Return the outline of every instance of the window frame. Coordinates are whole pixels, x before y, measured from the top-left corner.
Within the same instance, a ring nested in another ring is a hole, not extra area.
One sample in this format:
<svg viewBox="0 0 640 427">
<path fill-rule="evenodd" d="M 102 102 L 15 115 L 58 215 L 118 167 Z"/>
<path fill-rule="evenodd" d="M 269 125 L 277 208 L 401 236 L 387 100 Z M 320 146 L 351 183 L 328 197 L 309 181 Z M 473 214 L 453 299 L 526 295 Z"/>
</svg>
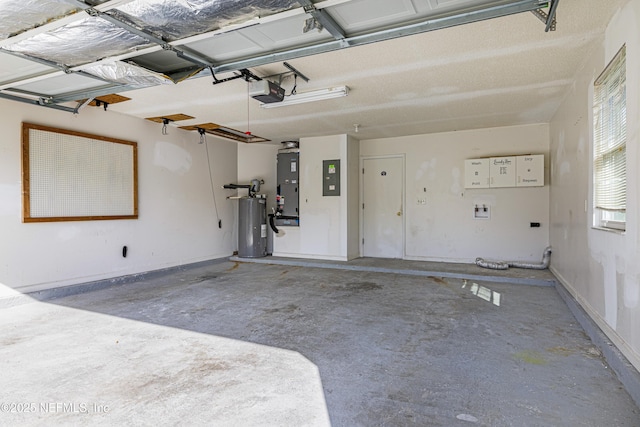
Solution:
<svg viewBox="0 0 640 427">
<path fill-rule="evenodd" d="M 592 148 L 593 228 L 602 229 L 609 231 L 626 232 L 626 194 L 627 190 L 626 133 L 626 43 L 619 50 L 602 72 L 594 81 L 593 86 L 592 109 L 593 118 L 592 135 L 593 139 Z M 616 205 L 608 208 L 599 205 L 606 204 L 597 192 L 605 178 L 611 181 L 618 180 L 622 183 L 613 183 L 606 186 L 605 191 L 610 194 L 622 191 L 623 195 L 617 201 Z M 619 91 L 610 90 L 612 86 L 622 89 L 622 101 L 615 99 L 621 95 Z M 620 169 L 620 160 L 616 156 L 623 158 L 622 173 Z M 600 92 L 604 90 L 604 97 Z"/>
</svg>

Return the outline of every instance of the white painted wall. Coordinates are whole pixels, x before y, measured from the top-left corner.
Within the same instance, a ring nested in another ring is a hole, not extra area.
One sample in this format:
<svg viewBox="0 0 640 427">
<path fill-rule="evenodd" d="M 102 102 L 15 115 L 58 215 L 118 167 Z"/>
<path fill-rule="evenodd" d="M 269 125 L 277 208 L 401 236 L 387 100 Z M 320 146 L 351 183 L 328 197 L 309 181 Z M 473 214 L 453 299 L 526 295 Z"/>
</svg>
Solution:
<svg viewBox="0 0 640 427">
<path fill-rule="evenodd" d="M 345 211 L 347 212 L 345 226 L 347 227 L 346 232 L 346 247 L 345 251 L 348 259 L 353 259 L 360 256 L 360 217 L 359 212 L 360 200 L 359 191 L 360 187 L 359 183 L 360 173 L 359 159 L 360 141 L 348 135 L 346 150 L 346 172 L 347 180 L 346 187 L 347 195 Z"/>
<path fill-rule="evenodd" d="M 358 200 L 357 181 L 353 182 L 354 174 L 349 168 L 355 166 L 357 172 L 357 163 L 358 141 L 345 135 L 335 135 L 322 137 L 304 138 L 300 139 L 300 187 L 300 227 L 280 227 L 281 232 L 274 237 L 274 255 L 279 256 L 326 259 L 333 260 L 347 260 L 358 255 L 354 250 L 357 245 L 357 234 L 358 220 L 351 222 L 357 214 L 352 211 L 358 207 L 352 200 Z M 341 196 L 323 196 L 323 170 L 323 160 L 341 159 L 340 175 L 341 185 Z"/>
<path fill-rule="evenodd" d="M 0 265 L 0 297 L 17 291 L 26 292 L 153 270 L 205 260 L 228 256 L 237 248 L 234 212 L 220 187 L 223 183 L 235 181 L 237 174 L 236 143 L 209 137 L 208 145 L 218 210 L 223 228 L 218 229 L 204 145 L 198 145 L 198 135 L 170 127 L 168 136 L 161 135 L 161 125 L 88 106 L 77 115 L 0 99 Z M 23 121 L 134 141 L 138 142 L 139 190 L 139 220 L 61 222 L 25 224 L 21 222 L 21 125 Z M 128 257 L 122 258 L 123 245 L 128 245 Z"/>
<path fill-rule="evenodd" d="M 540 262 L 543 252 L 549 241 L 549 186 L 528 188 L 464 189 L 464 159 L 525 154 L 543 154 L 548 165 L 549 141 L 548 124 L 531 125 L 370 140 L 360 141 L 360 154 L 362 158 L 403 154 L 406 158 L 406 178 L 405 259 L 456 262 L 473 262 L 476 257 L 491 259 Z M 491 219 L 487 220 L 472 219 L 475 204 L 490 206 Z M 530 222 L 541 222 L 541 228 L 530 228 Z M 418 199 L 427 197 L 426 205 L 418 204 Z"/>
<path fill-rule="evenodd" d="M 550 124 L 552 161 L 551 168 L 552 182 L 550 200 L 552 228 L 551 241 L 554 250 L 551 260 L 551 268 L 556 275 L 636 368 L 640 370 L 640 229 L 639 225 L 640 175 L 640 1 L 631 1 L 612 19 L 604 36 L 576 76 L 574 86 Z M 591 228 L 592 218 L 592 104 L 593 82 L 625 42 L 627 47 L 627 231 L 623 235 Z"/>
</svg>

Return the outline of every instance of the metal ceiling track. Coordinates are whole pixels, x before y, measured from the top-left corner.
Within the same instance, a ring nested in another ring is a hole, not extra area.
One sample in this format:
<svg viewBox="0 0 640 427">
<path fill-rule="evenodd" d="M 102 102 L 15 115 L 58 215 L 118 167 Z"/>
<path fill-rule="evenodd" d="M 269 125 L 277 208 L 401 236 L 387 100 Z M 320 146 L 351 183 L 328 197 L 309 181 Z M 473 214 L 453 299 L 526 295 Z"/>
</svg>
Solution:
<svg viewBox="0 0 640 427">
<path fill-rule="evenodd" d="M 42 59 L 24 55 L 0 48 L 3 52 L 51 67 L 68 74 L 74 73 L 105 82 L 108 86 L 94 89 L 65 94 L 61 96 L 44 96 L 36 94 L 39 98 L 35 105 L 49 106 L 80 99 L 93 98 L 119 91 L 125 91 L 135 89 L 127 85 L 106 80 L 80 70 L 73 70 L 68 66 L 58 64 Z M 104 11 L 88 5 L 83 0 L 67 0 L 67 2 L 80 8 L 90 16 L 99 18 L 109 22 L 125 30 L 161 47 L 165 50 L 174 52 L 179 57 L 194 64 L 198 68 L 209 68 L 213 66 L 212 62 L 196 53 L 186 49 L 179 49 L 165 41 L 115 18 Z M 24 99 L 18 96 L 2 93 L 0 88 L 0 94 L 3 98 L 30 103 L 35 103 L 30 99 Z M 110 8 L 114 8 L 131 0 L 113 1 L 109 3 Z M 78 114 L 78 108 L 61 107 L 62 111 L 70 111 Z"/>
<path fill-rule="evenodd" d="M 174 52 L 177 56 L 198 66 L 204 68 L 214 65 L 212 62 L 197 53 L 192 51 L 182 50 L 178 49 L 166 41 L 155 36 L 149 33 L 123 22 L 116 18 L 106 13 L 91 7 L 86 7 L 85 10 L 90 16 L 98 17 L 115 25 L 152 43 L 159 45 L 165 50 Z M 84 4 L 79 0 L 77 2 Z"/>
<path fill-rule="evenodd" d="M 245 68 L 250 68 L 277 62 L 285 61 L 301 57 L 334 51 L 347 47 L 358 46 L 447 28 L 520 13 L 538 10 L 545 5 L 549 7 L 550 1 L 532 0 L 521 0 L 517 1 L 506 2 L 488 7 L 469 10 L 459 13 L 432 19 L 398 27 L 350 37 L 333 41 L 265 55 L 238 61 L 233 61 L 213 67 L 215 72 L 227 72 Z M 559 0 L 555 0 L 556 7 Z"/>
<path fill-rule="evenodd" d="M 81 0 L 67 0 L 80 8 L 90 15 L 107 21 L 160 47 L 164 50 L 173 52 L 182 59 L 194 64 L 194 70 L 203 69 L 196 77 L 203 77 L 210 74 L 215 78 L 215 73 L 240 72 L 242 77 L 248 69 L 259 66 L 332 51 L 354 46 L 359 46 L 378 42 L 496 18 L 526 12 L 532 12 L 546 24 L 545 31 L 554 30 L 556 22 L 555 16 L 559 0 L 504 0 L 493 2 L 489 5 L 472 8 L 403 25 L 349 36 L 321 5 L 326 2 L 315 3 L 311 0 L 298 0 L 305 14 L 315 21 L 316 27 L 323 27 L 334 39 L 330 41 L 216 64 L 198 52 L 185 46 L 193 37 L 169 42 L 120 20 L 105 12 L 131 0 L 113 0 L 95 7 L 90 6 Z M 80 99 L 93 98 L 118 91 L 132 90 L 134 87 L 91 76 L 105 82 L 105 86 L 88 90 L 64 93 L 57 96 L 41 96 L 38 100 L 16 96 L 5 92 L 17 92 L 6 85 L 0 89 L 0 97 L 55 108 L 53 105 Z M 55 73 L 79 73 L 85 76 L 90 76 L 79 70 L 74 70 L 64 65 L 46 63 L 58 71 L 47 74 L 51 76 Z M 77 108 L 60 107 L 61 110 L 77 113 Z M 23 58 L 42 63 L 39 59 L 23 56 Z M 542 8 L 548 8 L 549 12 L 545 13 Z M 24 95 L 39 96 L 30 93 Z"/>
<path fill-rule="evenodd" d="M 119 90 L 127 90 L 128 86 L 120 83 L 109 81 L 85 72 L 81 70 L 71 70 L 67 65 L 61 65 L 51 61 L 0 48 L 3 53 L 24 59 L 47 66 L 58 71 L 51 73 L 35 76 L 35 80 L 48 77 L 53 77 L 56 73 L 73 74 L 77 74 L 85 77 L 104 82 L 106 84 L 100 88 L 100 92 L 97 96 L 112 93 Z M 10 85 L 14 83 L 25 83 L 25 81 L 18 82 L 8 82 L 0 88 L 0 94 L 4 98 L 19 101 L 23 99 L 18 96 L 5 94 L 2 91 L 17 93 L 22 93 L 26 95 L 30 95 L 38 98 L 37 105 L 46 106 L 50 106 L 61 102 L 54 97 L 10 88 Z M 24 102 L 32 103 L 32 100 L 27 98 Z M 73 108 L 72 111 L 78 113 Z"/>
<path fill-rule="evenodd" d="M 41 74 L 18 82 L 6 82 L 4 87 L 0 87 L 0 97 L 6 99 L 71 112 L 77 115 L 79 107 L 74 108 L 56 105 L 62 101 L 52 96 L 22 92 L 26 95 L 31 95 L 38 98 L 34 99 L 10 94 L 5 92 L 21 93 L 19 91 L 6 86 L 9 84 L 16 83 L 23 83 L 34 80 L 39 80 L 43 78 L 52 77 L 59 73 L 72 74 L 77 74 L 104 82 L 106 86 L 90 91 L 85 91 L 81 92 L 82 98 L 98 96 L 108 94 L 118 90 L 127 90 L 132 89 L 131 87 L 120 83 L 109 81 L 85 72 L 81 70 L 74 70 L 67 66 L 59 64 L 43 59 L 25 55 L 2 48 L 2 44 L 0 44 L 0 51 L 18 57 L 47 66 L 56 70 L 50 73 Z M 74 14 L 42 26 L 22 34 L 14 38 L 8 39 L 14 42 L 28 35 L 32 36 L 41 32 L 49 31 L 67 24 L 81 18 L 81 14 Z M 113 0 L 105 4 L 98 6 L 101 9 L 107 10 L 127 3 L 133 0 Z M 80 0 L 65 0 L 65 2 L 84 10 L 90 8 L 87 4 Z"/>
<path fill-rule="evenodd" d="M 77 109 L 75 108 L 58 105 L 50 102 L 46 102 L 41 98 L 36 100 L 23 97 L 16 96 L 5 93 L 0 92 L 0 98 L 39 106 L 46 107 L 54 109 L 68 112 L 73 113 L 77 113 Z"/>
</svg>

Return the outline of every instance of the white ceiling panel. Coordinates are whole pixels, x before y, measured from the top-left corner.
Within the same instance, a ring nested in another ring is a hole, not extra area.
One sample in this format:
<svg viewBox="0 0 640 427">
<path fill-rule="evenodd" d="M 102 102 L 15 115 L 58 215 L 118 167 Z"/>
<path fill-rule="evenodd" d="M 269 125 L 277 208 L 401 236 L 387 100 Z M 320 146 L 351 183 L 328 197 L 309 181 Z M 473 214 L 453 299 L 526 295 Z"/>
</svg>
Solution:
<svg viewBox="0 0 640 427">
<path fill-rule="evenodd" d="M 232 60 L 258 54 L 264 51 L 306 45 L 332 39 L 331 35 L 325 31 L 319 32 L 314 30 L 307 33 L 303 33 L 304 22 L 307 17 L 306 15 L 299 15 L 279 20 L 273 21 L 214 36 L 210 38 L 186 44 L 185 46 L 201 53 L 216 62 Z"/>
<path fill-rule="evenodd" d="M 55 70 L 50 67 L 25 59 L 13 55 L 0 52 L 0 86 L 21 79 L 29 78 L 34 76 L 38 76 Z"/>
<path fill-rule="evenodd" d="M 356 0 L 327 8 L 330 13 L 343 28 L 349 32 L 358 32 L 375 28 L 381 28 L 400 23 L 410 23 L 457 11 L 500 3 L 508 3 L 508 1 L 484 0 L 404 0 L 391 2 L 382 0 Z"/>
<path fill-rule="evenodd" d="M 324 30 L 320 32 L 313 30 L 303 34 L 304 23 L 308 16 L 303 15 L 299 15 L 278 21 L 270 22 L 266 24 L 247 28 L 244 33 L 253 40 L 261 40 L 261 43 L 266 44 L 264 48 L 279 48 L 287 46 L 297 46 L 304 45 L 329 39 L 332 39 L 331 35 Z"/>
<path fill-rule="evenodd" d="M 12 87 L 18 90 L 50 96 L 54 96 L 71 92 L 95 89 L 108 85 L 106 82 L 93 78 L 74 73 L 75 74 L 66 74 L 47 79 L 42 80 L 19 86 Z"/>
<path fill-rule="evenodd" d="M 436 9 L 449 6 L 465 6 L 470 3 L 480 3 L 476 0 L 428 0 L 431 5 L 433 9 Z"/>
<path fill-rule="evenodd" d="M 416 10 L 411 0 L 390 1 L 384 0 L 354 0 L 354 1 L 327 8 L 331 15 L 347 32 L 353 32 L 372 27 L 375 28 L 384 26 L 390 23 L 402 20 L 410 20 L 416 15 Z"/>
<path fill-rule="evenodd" d="M 260 51 L 263 48 L 255 42 L 244 35 L 242 31 L 235 31 L 218 35 L 209 39 L 202 40 L 185 45 L 185 47 L 195 50 L 215 61 L 220 61 L 232 58 L 246 56 Z"/>
</svg>

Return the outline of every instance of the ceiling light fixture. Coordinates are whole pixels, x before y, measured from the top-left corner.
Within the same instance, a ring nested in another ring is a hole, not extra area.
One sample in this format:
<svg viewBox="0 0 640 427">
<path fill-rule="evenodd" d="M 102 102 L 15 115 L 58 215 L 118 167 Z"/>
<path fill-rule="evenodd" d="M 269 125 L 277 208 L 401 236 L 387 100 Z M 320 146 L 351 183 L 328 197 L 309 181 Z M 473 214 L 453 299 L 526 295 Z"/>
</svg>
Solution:
<svg viewBox="0 0 640 427">
<path fill-rule="evenodd" d="M 260 104 L 262 108 L 274 108 L 311 102 L 347 96 L 349 92 L 349 88 L 346 86 L 340 86 L 306 92 L 301 92 L 287 96 L 282 102 Z"/>
</svg>

